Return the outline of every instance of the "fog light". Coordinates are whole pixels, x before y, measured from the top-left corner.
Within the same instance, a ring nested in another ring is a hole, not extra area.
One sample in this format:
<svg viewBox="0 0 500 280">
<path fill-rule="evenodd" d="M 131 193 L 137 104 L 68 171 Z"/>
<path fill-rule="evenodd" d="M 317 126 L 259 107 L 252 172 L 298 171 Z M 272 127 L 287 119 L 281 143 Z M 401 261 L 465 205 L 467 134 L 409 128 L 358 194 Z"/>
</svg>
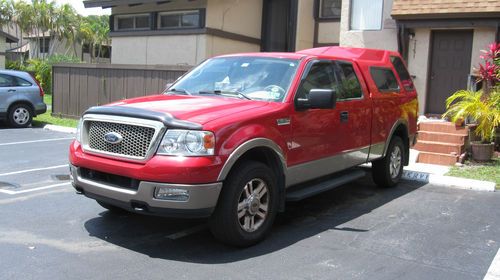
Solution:
<svg viewBox="0 0 500 280">
<path fill-rule="evenodd" d="M 187 190 L 174 188 L 164 187 L 156 187 L 155 191 L 155 195 L 154 195 L 156 199 L 166 200 L 177 201 L 188 201 L 189 197 L 189 191 Z"/>
</svg>

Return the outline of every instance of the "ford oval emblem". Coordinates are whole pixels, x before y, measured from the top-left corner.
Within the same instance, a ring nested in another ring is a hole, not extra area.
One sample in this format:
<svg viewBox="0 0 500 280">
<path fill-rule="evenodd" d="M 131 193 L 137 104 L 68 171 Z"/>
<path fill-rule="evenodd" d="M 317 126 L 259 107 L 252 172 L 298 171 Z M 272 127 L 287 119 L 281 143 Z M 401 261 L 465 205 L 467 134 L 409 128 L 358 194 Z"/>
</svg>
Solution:
<svg viewBox="0 0 500 280">
<path fill-rule="evenodd" d="M 120 143 L 123 139 L 123 138 L 119 133 L 113 132 L 109 132 L 104 135 L 104 140 L 109 143 L 112 144 L 116 144 Z"/>
</svg>

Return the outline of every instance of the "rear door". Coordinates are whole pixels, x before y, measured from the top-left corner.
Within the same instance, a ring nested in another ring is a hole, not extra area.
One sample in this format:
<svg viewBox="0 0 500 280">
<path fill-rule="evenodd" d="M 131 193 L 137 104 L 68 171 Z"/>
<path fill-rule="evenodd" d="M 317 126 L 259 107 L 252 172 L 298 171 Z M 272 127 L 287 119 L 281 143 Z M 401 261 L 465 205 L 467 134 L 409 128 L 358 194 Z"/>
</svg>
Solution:
<svg viewBox="0 0 500 280">
<path fill-rule="evenodd" d="M 4 74 L 0 74 L 0 110 L 4 112 L 7 110 L 9 105 L 17 99 L 17 89 L 16 85 L 17 83 L 16 78 L 10 75 Z"/>
</svg>

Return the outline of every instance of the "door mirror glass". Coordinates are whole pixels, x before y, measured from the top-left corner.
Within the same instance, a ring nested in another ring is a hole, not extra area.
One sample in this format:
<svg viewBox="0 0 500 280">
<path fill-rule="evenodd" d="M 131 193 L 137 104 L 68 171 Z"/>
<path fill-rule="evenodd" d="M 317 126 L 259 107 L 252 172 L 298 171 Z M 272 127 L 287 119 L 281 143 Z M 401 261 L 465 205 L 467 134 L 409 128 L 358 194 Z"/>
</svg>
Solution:
<svg viewBox="0 0 500 280">
<path fill-rule="evenodd" d="M 335 90 L 331 89 L 311 89 L 308 94 L 306 98 L 298 98 L 296 101 L 296 108 L 300 110 L 311 109 L 331 109 L 335 108 L 336 102 L 336 98 L 337 98 Z"/>
</svg>

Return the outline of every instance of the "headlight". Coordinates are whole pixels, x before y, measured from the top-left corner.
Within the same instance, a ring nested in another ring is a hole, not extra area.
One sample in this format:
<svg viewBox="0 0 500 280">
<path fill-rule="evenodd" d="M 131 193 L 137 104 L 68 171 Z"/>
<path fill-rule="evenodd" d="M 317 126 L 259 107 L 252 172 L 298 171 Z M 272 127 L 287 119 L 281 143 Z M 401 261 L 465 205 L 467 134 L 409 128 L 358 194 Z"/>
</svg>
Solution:
<svg viewBox="0 0 500 280">
<path fill-rule="evenodd" d="M 160 144 L 157 154 L 162 155 L 192 156 L 214 155 L 215 138 L 212 132 L 206 131 L 180 130 L 173 129 L 171 130 L 167 130 Z"/>
<path fill-rule="evenodd" d="M 80 119 L 77 126 L 76 130 L 76 134 L 75 137 L 76 141 L 81 142 L 81 132 L 83 123 L 83 119 L 81 117 Z"/>
</svg>

